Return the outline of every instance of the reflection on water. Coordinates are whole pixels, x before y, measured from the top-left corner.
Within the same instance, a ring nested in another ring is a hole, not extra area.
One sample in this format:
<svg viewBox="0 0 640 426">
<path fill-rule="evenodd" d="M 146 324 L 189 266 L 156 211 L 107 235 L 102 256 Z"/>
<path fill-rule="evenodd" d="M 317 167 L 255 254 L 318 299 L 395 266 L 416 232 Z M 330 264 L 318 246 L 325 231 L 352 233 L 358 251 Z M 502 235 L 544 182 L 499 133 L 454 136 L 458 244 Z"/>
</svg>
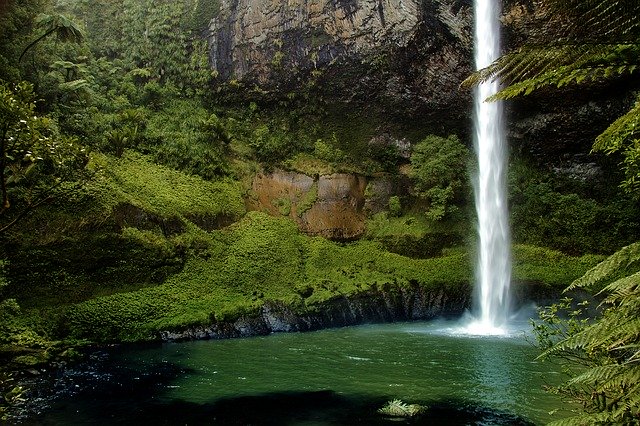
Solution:
<svg viewBox="0 0 640 426">
<path fill-rule="evenodd" d="M 470 355 L 474 365 L 474 380 L 477 384 L 476 389 L 476 398 L 483 398 L 490 401 L 492 406 L 516 406 L 516 400 L 513 386 L 514 382 L 513 378 L 514 370 L 510 360 L 503 346 L 495 345 L 484 345 L 480 347 L 475 346 L 471 348 Z"/>
<path fill-rule="evenodd" d="M 166 344 L 159 347 L 122 349 L 113 353 L 104 367 L 112 377 L 104 383 L 80 383 L 81 392 L 72 397 L 58 399 L 50 410 L 36 419 L 42 424 L 101 424 L 128 423 L 133 419 L 146 416 L 161 424 L 202 424 L 203 418 L 215 418 L 225 424 L 387 424 L 376 411 L 388 400 L 396 398 L 430 407 L 420 421 L 425 424 L 536 424 L 551 420 L 548 411 L 558 407 L 559 401 L 542 391 L 542 366 L 533 361 L 537 352 L 520 336 L 496 337 L 453 336 L 447 331 L 454 323 L 424 322 L 352 327 L 308 333 L 277 334 L 269 336 L 244 339 Z M 179 408 L 182 412 L 179 418 L 166 413 Z M 268 423 L 264 416 L 279 419 L 280 423 Z"/>
</svg>

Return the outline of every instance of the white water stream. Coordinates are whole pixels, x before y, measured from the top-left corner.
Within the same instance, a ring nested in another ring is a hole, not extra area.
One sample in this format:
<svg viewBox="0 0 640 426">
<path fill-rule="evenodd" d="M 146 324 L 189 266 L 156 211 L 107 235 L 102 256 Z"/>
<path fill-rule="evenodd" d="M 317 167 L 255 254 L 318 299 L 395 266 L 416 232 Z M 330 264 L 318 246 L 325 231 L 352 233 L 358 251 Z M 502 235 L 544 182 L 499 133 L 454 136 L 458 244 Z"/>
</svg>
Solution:
<svg viewBox="0 0 640 426">
<path fill-rule="evenodd" d="M 486 98 L 497 92 L 499 84 L 496 80 L 482 83 L 475 91 L 475 145 L 478 161 L 478 171 L 475 183 L 475 197 L 478 220 L 479 244 L 479 253 L 476 274 L 476 295 L 475 318 L 466 329 L 473 334 L 505 334 L 510 311 L 509 289 L 511 274 L 510 235 L 508 221 L 506 190 L 506 148 L 502 116 L 502 106 L 500 102 L 485 102 Z M 477 69 L 484 68 L 497 59 L 500 53 L 500 35 L 499 20 L 500 6 L 498 0 L 475 0 L 475 61 Z"/>
</svg>

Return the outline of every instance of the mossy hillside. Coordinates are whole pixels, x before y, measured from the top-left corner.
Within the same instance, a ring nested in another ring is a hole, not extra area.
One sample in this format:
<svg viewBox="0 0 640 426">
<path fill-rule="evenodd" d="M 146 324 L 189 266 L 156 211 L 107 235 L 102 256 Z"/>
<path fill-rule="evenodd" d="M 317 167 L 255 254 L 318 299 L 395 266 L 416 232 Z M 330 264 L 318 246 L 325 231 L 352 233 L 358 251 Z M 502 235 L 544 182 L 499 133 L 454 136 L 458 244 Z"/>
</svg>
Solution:
<svg viewBox="0 0 640 426">
<path fill-rule="evenodd" d="M 6 247 L 9 251 L 9 274 L 12 284 L 8 291 L 24 306 L 39 306 L 60 300 L 64 303 L 76 302 L 102 294 L 106 294 L 161 282 L 168 276 L 180 270 L 189 251 L 205 249 L 211 245 L 211 237 L 191 222 L 223 217 L 227 221 L 236 220 L 244 214 L 241 184 L 224 178 L 214 182 L 189 175 L 152 163 L 149 158 L 133 152 L 126 152 L 122 159 L 100 154 L 94 156 L 89 166 L 95 171 L 94 177 L 80 192 L 34 212 L 11 236 L 11 244 Z"/>
<path fill-rule="evenodd" d="M 560 291 L 591 268 L 603 260 L 606 256 L 589 254 L 578 256 L 571 256 L 556 250 L 523 244 L 513 245 L 512 251 L 513 261 L 512 278 L 513 282 L 522 282 L 531 283 L 548 288 L 554 288 Z"/>
<path fill-rule="evenodd" d="M 324 303 L 334 298 L 362 293 L 375 289 L 390 291 L 403 287 L 446 288 L 450 294 L 468 292 L 473 273 L 468 252 L 462 249 L 446 249 L 443 256 L 429 259 L 413 259 L 385 251 L 379 242 L 363 241 L 342 245 L 316 237 L 309 237 L 299 233 L 293 222 L 286 218 L 273 218 L 262 213 L 252 212 L 230 229 L 213 233 L 211 250 L 208 254 L 190 258 L 181 272 L 175 274 L 159 285 L 95 298 L 69 306 L 42 311 L 32 310 L 31 315 L 49 319 L 50 324 L 57 321 L 57 328 L 51 330 L 61 337 L 86 338 L 97 341 L 136 341 L 156 338 L 160 330 L 179 330 L 193 326 L 210 324 L 215 320 L 232 320 L 243 314 L 255 314 L 266 300 L 280 301 L 298 311 L 322 309 Z M 562 287 L 580 275 L 596 262 L 591 257 L 573 258 L 556 252 L 525 246 L 516 248 L 515 256 L 524 260 L 516 262 L 516 279 Z"/>
<path fill-rule="evenodd" d="M 172 98 L 155 111 L 150 111 L 144 134 L 145 138 L 141 148 L 152 156 L 154 160 L 162 164 L 182 171 L 189 174 L 198 175 L 206 179 L 216 179 L 230 172 L 227 154 L 230 136 L 225 127 L 226 122 L 205 108 L 198 99 Z"/>
<path fill-rule="evenodd" d="M 92 160 L 92 166 L 100 170 L 96 179 L 88 188 L 107 210 L 119 204 L 130 204 L 150 213 L 163 217 L 185 217 L 199 215 L 225 215 L 238 218 L 245 212 L 242 189 L 238 182 L 227 178 L 221 178 L 215 181 L 205 180 L 197 176 L 189 175 L 171 168 L 153 163 L 150 158 L 130 150 L 120 159 L 98 154 Z"/>
</svg>

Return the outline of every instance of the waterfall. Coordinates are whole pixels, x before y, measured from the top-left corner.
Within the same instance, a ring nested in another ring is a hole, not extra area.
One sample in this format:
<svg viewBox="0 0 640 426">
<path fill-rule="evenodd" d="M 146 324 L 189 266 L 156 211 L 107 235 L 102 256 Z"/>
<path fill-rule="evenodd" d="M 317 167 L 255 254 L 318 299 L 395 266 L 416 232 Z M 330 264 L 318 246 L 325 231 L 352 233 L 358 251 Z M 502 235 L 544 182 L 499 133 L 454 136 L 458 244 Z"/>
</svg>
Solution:
<svg viewBox="0 0 640 426">
<path fill-rule="evenodd" d="M 506 194 L 506 151 L 504 131 L 502 119 L 502 106 L 500 102 L 485 102 L 486 98 L 496 93 L 499 85 L 497 81 L 488 81 L 477 87 L 475 95 L 475 145 L 478 161 L 478 170 L 475 182 L 475 198 L 478 221 L 479 243 L 478 261 L 476 270 L 475 321 L 469 327 L 476 334 L 500 334 L 507 322 L 510 308 L 509 288 L 511 275 L 510 238 Z M 500 55 L 499 0 L 475 0 L 475 61 L 477 69 L 485 68 Z"/>
</svg>

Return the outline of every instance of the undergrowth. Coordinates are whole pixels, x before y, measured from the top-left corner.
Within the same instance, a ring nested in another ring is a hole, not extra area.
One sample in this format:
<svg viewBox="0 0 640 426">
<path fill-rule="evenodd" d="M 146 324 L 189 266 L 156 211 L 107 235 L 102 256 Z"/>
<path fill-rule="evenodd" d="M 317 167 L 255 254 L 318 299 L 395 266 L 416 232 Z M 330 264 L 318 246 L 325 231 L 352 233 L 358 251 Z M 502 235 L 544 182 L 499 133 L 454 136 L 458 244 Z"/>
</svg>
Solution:
<svg viewBox="0 0 640 426">
<path fill-rule="evenodd" d="M 53 335 L 98 341 L 137 341 L 157 338 L 160 330 L 178 330 L 197 325 L 208 325 L 217 320 L 232 320 L 244 314 L 255 314 L 266 300 L 280 301 L 297 310 L 315 310 L 328 300 L 376 289 L 392 290 L 403 287 L 446 288 L 451 295 L 466 293 L 473 279 L 472 264 L 468 251 L 461 248 L 444 250 L 442 256 L 426 259 L 412 259 L 386 251 L 378 241 L 363 241 L 347 244 L 339 244 L 317 237 L 308 237 L 299 232 L 292 221 L 286 218 L 274 218 L 258 212 L 250 212 L 242 220 L 228 229 L 208 233 L 200 238 L 201 249 L 185 263 L 184 268 L 159 284 L 91 298 L 82 302 L 31 309 L 28 315 Z M 560 288 L 583 273 L 597 261 L 592 257 L 573 258 L 554 251 L 519 245 L 515 250 L 515 279 L 542 283 Z"/>
</svg>

